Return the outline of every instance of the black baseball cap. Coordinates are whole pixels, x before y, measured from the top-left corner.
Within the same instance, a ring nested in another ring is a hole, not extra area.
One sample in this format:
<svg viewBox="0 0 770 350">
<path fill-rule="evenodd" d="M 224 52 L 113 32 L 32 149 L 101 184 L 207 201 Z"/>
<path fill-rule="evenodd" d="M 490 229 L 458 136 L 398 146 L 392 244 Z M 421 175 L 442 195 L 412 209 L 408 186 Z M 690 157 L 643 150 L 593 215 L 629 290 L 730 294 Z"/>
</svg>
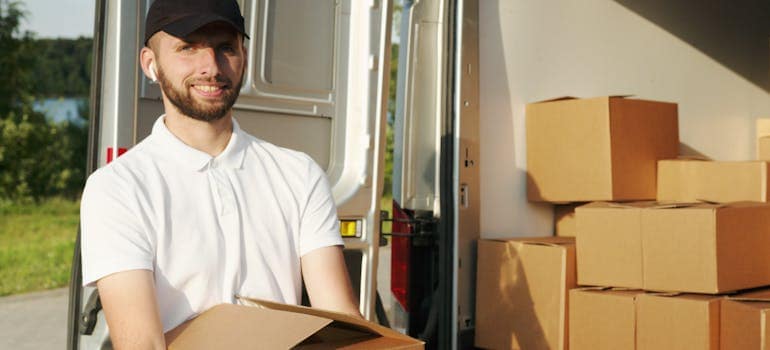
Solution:
<svg viewBox="0 0 770 350">
<path fill-rule="evenodd" d="M 184 38 L 196 30 L 212 22 L 223 22 L 231 25 L 234 29 L 248 38 L 245 31 L 244 22 L 238 3 L 234 0 L 155 0 L 150 7 L 145 24 L 145 45 L 154 34 L 160 31 L 164 31 L 178 38 Z"/>
</svg>

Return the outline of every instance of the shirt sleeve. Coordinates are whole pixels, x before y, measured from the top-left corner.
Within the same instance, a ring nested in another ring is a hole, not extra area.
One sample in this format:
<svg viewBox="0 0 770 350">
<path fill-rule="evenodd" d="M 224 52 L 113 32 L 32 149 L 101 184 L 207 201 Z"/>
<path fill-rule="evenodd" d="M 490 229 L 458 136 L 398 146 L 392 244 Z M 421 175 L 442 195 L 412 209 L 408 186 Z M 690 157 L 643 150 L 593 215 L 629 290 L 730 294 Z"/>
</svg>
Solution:
<svg viewBox="0 0 770 350">
<path fill-rule="evenodd" d="M 308 194 L 306 204 L 301 216 L 300 229 L 300 257 L 316 249 L 329 246 L 344 245 L 339 229 L 339 221 L 337 216 L 336 207 L 334 202 L 326 175 L 320 167 L 309 157 Z"/>
<path fill-rule="evenodd" d="M 136 198 L 132 198 L 133 190 L 111 169 L 101 169 L 90 176 L 85 186 L 81 202 L 81 254 L 83 286 L 92 286 L 101 278 L 117 272 L 139 269 L 153 270 L 154 256 L 152 246 L 142 226 L 135 203 Z"/>
</svg>

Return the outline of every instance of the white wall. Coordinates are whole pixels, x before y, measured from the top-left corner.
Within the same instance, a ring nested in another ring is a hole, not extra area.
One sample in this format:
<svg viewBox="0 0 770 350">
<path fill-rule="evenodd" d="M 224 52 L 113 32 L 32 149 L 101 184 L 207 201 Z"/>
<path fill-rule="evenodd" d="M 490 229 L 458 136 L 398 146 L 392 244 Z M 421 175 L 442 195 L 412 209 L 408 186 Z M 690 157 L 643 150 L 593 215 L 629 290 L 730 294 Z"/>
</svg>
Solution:
<svg viewBox="0 0 770 350">
<path fill-rule="evenodd" d="M 680 140 L 701 153 L 718 160 L 741 160 L 754 158 L 754 119 L 759 116 L 770 116 L 770 96 L 768 86 L 758 86 L 768 80 L 769 70 L 761 68 L 752 70 L 766 75 L 747 79 L 693 46 L 676 35 L 668 32 L 655 23 L 610 0 L 480 0 L 480 44 L 481 218 L 482 238 L 515 236 L 548 235 L 552 233 L 552 211 L 550 206 L 529 204 L 526 199 L 525 103 L 566 95 L 581 97 L 624 94 L 632 94 L 640 98 L 677 102 L 679 106 Z M 752 45 L 763 48 L 752 52 L 767 53 L 768 33 L 753 31 Z M 701 1 L 693 1 L 693 10 L 680 21 L 695 21 Z M 688 32 L 689 37 L 709 41 L 709 36 Z M 760 61 L 770 62 L 766 54 Z M 745 39 L 746 33 L 736 33 Z M 747 52 L 735 52 L 745 57 Z M 688 22 L 681 22 L 686 30 Z"/>
</svg>

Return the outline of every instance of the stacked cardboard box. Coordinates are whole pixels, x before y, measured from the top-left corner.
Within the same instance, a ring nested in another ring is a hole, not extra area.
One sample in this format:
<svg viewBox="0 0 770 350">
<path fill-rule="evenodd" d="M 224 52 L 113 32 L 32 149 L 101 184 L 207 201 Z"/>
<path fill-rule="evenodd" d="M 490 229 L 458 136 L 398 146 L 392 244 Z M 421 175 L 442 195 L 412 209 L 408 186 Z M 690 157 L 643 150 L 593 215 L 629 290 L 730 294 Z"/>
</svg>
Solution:
<svg viewBox="0 0 770 350">
<path fill-rule="evenodd" d="M 770 289 L 760 289 L 728 297 L 722 300 L 720 317 L 721 321 L 720 343 L 722 350 L 734 350 L 753 349 L 770 350 Z"/>
<path fill-rule="evenodd" d="M 719 350 L 720 314 L 720 297 L 709 295 L 650 293 L 638 290 L 624 290 L 593 288 L 581 288 L 570 291 L 570 346 L 571 350 L 636 349 L 710 349 Z"/>
<path fill-rule="evenodd" d="M 571 290 L 569 294 L 570 300 L 569 325 L 570 329 L 569 340 L 571 350 L 603 350 L 634 349 L 636 341 L 636 298 L 645 292 L 637 290 L 616 290 L 600 288 L 579 288 Z"/>
<path fill-rule="evenodd" d="M 722 293 L 770 284 L 770 204 L 758 202 L 740 202 L 724 204 L 705 203 L 664 205 L 653 202 L 617 203 L 596 202 L 577 208 L 576 216 L 578 230 L 577 251 L 578 282 L 582 285 L 616 286 L 657 291 L 690 292 L 672 294 L 625 292 L 625 303 L 633 302 L 636 322 L 632 328 L 636 333 L 636 349 L 718 349 L 720 329 L 719 316 L 720 295 L 692 294 L 697 293 Z M 623 339 L 615 335 L 586 331 L 586 318 L 606 317 L 603 310 L 597 314 L 585 314 L 586 310 L 597 308 L 583 305 L 592 299 L 597 303 L 605 303 L 601 310 L 609 309 L 620 292 L 594 291 L 572 291 L 571 295 L 571 348 L 613 348 L 605 344 L 616 344 Z"/>
<path fill-rule="evenodd" d="M 656 172 L 658 160 L 676 158 L 679 146 L 676 104 L 617 97 L 602 97 L 586 99 L 559 99 L 526 105 L 527 163 L 528 180 L 527 190 L 529 201 L 572 202 L 654 199 L 656 194 Z"/>
<path fill-rule="evenodd" d="M 567 204 L 556 207 L 556 236 L 576 236 L 575 207 L 588 201 L 655 199 L 657 160 L 675 158 L 678 152 L 677 104 L 624 98 L 619 95 L 588 99 L 564 98 L 527 105 L 528 196 L 530 200 Z M 568 291 L 576 286 L 574 237 L 556 237 L 535 239 L 481 240 L 478 247 L 476 325 L 475 346 L 483 348 L 506 349 L 567 349 L 569 336 L 568 317 L 569 304 Z"/>
<path fill-rule="evenodd" d="M 701 349 L 706 350 L 719 350 L 720 297 L 711 295 L 684 294 L 680 295 L 654 294 L 641 294 L 637 300 L 636 350 L 656 350 L 660 349 L 679 350 Z"/>
<path fill-rule="evenodd" d="M 625 299 L 633 299 L 636 314 L 635 319 L 636 349 L 718 349 L 720 340 L 719 305 L 724 293 L 762 286 L 770 285 L 770 204 L 762 202 L 696 203 L 662 204 L 655 202 L 612 203 L 597 202 L 576 208 L 578 282 L 582 285 L 614 286 L 643 289 L 649 291 L 672 291 L 681 293 L 648 293 L 635 295 L 630 291 Z M 605 291 L 573 292 L 571 296 L 571 347 L 580 344 L 580 348 L 604 348 L 605 343 L 615 344 L 616 336 L 605 334 L 600 336 L 584 330 L 587 315 L 580 315 L 587 309 L 575 295 L 588 293 L 601 294 Z M 722 319 L 721 326 L 730 329 L 744 329 L 735 321 Z"/>
<path fill-rule="evenodd" d="M 648 290 L 700 293 L 721 293 L 762 286 L 770 284 L 770 204 L 755 202 L 737 202 L 726 204 L 701 203 L 668 205 L 661 205 L 654 202 L 616 203 L 596 202 L 577 208 L 576 218 L 579 235 L 577 242 L 578 284 L 585 285 L 636 288 Z"/>
<path fill-rule="evenodd" d="M 480 348 L 495 349 L 567 349 L 568 329 L 566 324 L 568 308 L 568 291 L 576 286 L 575 275 L 575 259 L 574 238 L 564 237 L 543 237 L 501 240 L 480 240 L 478 247 L 476 302 L 476 324 L 475 345 Z"/>
<path fill-rule="evenodd" d="M 557 348 L 592 349 L 716 349 L 727 344 L 734 338 L 744 338 L 732 348 L 746 348 L 747 335 L 754 342 L 767 329 L 757 318 L 770 308 L 770 291 L 763 301 L 732 299 L 724 305 L 743 312 L 721 311 L 723 293 L 770 285 L 770 206 L 768 202 L 768 163 L 762 161 L 728 162 L 677 159 L 679 146 L 676 104 L 611 97 L 588 99 L 564 98 L 530 104 L 527 108 L 527 138 L 528 200 L 556 204 L 554 225 L 556 236 L 576 236 L 576 280 L 580 286 L 558 302 L 570 312 L 550 313 L 561 319 L 567 316 L 569 321 L 561 334 L 568 335 L 569 344 L 555 343 Z M 509 248 L 493 255 L 486 244 L 480 244 L 477 297 L 477 346 L 488 348 L 555 348 L 552 344 L 532 342 L 524 345 L 514 340 L 527 327 L 539 327 L 544 323 L 524 306 L 506 309 L 488 299 L 510 297 L 500 285 L 516 281 L 549 278 L 531 269 L 528 273 L 490 274 L 500 280 L 488 281 L 490 265 L 503 263 L 489 261 L 489 256 L 503 256 L 524 265 L 518 249 Z M 543 293 L 560 293 L 555 283 L 564 274 L 551 275 L 551 287 L 536 289 L 528 285 L 517 292 L 523 302 Z M 770 123 L 769 119 L 765 127 L 757 127 L 758 158 L 770 160 L 770 148 L 763 154 L 763 140 L 770 146 Z M 518 330 L 502 327 L 498 343 L 479 340 L 502 322 L 518 322 Z M 752 323 L 751 333 L 745 330 L 744 324 Z"/>
</svg>

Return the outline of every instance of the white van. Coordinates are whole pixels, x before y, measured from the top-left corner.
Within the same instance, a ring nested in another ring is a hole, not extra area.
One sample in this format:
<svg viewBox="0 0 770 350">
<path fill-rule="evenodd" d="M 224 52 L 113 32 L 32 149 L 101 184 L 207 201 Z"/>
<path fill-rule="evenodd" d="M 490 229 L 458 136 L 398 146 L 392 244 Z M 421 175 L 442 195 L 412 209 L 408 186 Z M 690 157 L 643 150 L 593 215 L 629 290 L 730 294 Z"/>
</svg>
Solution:
<svg viewBox="0 0 770 350">
<path fill-rule="evenodd" d="M 586 97 L 631 94 L 648 99 L 677 102 L 683 154 L 699 153 L 720 160 L 754 159 L 754 118 L 770 115 L 770 2 L 754 0 L 677 1 L 613 0 L 405 0 L 401 17 L 399 71 L 395 120 L 394 213 L 391 239 L 381 248 L 380 214 L 390 53 L 392 4 L 390 0 L 242 0 L 241 5 L 249 32 L 249 67 L 235 113 L 241 126 L 259 138 L 307 153 L 326 169 L 346 234 L 346 257 L 364 316 L 427 341 L 426 348 L 453 349 L 472 347 L 474 326 L 475 242 L 480 238 L 552 235 L 553 211 L 549 204 L 532 204 L 526 200 L 525 103 L 562 96 Z M 162 112 L 158 88 L 143 77 L 136 58 L 142 44 L 144 16 L 151 1 L 97 0 L 89 172 L 113 159 L 149 134 L 152 121 Z M 71 287 L 68 347 L 72 349 L 110 348 L 108 333 L 95 290 L 80 287 L 79 254 L 76 250 Z M 378 279 L 378 272 L 389 266 L 391 274 Z M 390 262 L 379 260 L 389 252 Z"/>
</svg>

